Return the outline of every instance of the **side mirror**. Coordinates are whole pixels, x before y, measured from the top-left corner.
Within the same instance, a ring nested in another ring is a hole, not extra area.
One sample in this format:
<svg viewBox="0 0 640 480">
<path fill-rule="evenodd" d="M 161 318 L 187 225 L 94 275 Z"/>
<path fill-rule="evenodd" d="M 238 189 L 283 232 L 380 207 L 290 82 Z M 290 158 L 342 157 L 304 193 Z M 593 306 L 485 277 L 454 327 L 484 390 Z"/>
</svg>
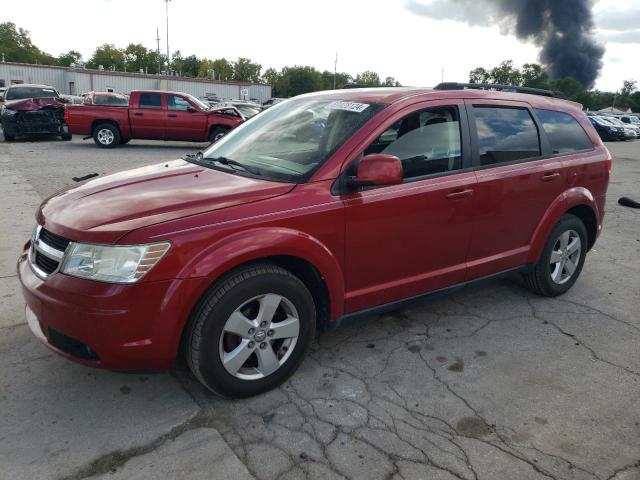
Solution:
<svg viewBox="0 0 640 480">
<path fill-rule="evenodd" d="M 349 183 L 355 186 L 375 186 L 394 185 L 402 183 L 403 177 L 403 171 L 402 164 L 399 158 L 393 155 L 379 154 L 371 154 L 362 158 L 357 166 L 356 176 L 350 178 Z"/>
<path fill-rule="evenodd" d="M 186 111 L 190 113 L 194 113 L 198 111 L 197 109 L 191 106 L 187 106 L 187 107 Z"/>
</svg>

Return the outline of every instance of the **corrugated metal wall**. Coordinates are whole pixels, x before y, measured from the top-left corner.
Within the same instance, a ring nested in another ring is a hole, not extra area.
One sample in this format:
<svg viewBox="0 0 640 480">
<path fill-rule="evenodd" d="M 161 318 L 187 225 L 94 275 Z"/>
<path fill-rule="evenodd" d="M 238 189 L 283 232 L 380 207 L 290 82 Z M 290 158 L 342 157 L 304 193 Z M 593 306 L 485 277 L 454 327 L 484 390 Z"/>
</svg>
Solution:
<svg viewBox="0 0 640 480">
<path fill-rule="evenodd" d="M 189 79 L 182 77 L 165 77 L 137 74 L 130 74 L 114 72 L 101 72 L 93 70 L 67 69 L 68 68 L 8 63 L 0 63 L 0 81 L 4 80 L 5 86 L 9 86 L 12 82 L 35 83 L 53 86 L 61 93 L 70 94 L 80 94 L 90 91 L 106 91 L 110 89 L 127 94 L 136 89 L 153 89 L 178 91 L 188 93 L 198 97 L 209 95 L 215 95 L 223 99 L 241 99 L 241 89 L 247 89 L 249 93 L 246 98 L 252 98 L 262 103 L 271 97 L 271 86 L 254 84 L 244 85 L 235 83 L 217 82 L 200 79 Z"/>
</svg>

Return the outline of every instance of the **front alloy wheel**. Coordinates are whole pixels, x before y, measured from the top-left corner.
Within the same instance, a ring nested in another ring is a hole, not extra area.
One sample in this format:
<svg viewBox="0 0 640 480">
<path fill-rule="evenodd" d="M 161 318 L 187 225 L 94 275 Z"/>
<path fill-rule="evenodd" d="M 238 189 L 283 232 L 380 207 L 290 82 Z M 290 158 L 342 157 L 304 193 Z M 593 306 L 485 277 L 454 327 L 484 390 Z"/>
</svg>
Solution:
<svg viewBox="0 0 640 480">
<path fill-rule="evenodd" d="M 217 282 L 203 297 L 194 311 L 183 338 L 183 347 L 187 361 L 192 372 L 208 389 L 223 396 L 236 397 L 248 397 L 272 389 L 287 379 L 297 368 L 303 359 L 315 331 L 316 319 L 316 309 L 313 297 L 303 282 L 290 272 L 276 265 L 265 263 L 248 264 L 232 271 Z"/>
<path fill-rule="evenodd" d="M 290 300 L 280 295 L 270 293 L 252 298 L 238 307 L 226 321 L 219 343 L 220 358 L 227 372 L 240 379 L 251 380 L 263 378 L 277 371 L 289 358 L 297 342 L 300 330 L 300 323 L 297 310 Z"/>
</svg>

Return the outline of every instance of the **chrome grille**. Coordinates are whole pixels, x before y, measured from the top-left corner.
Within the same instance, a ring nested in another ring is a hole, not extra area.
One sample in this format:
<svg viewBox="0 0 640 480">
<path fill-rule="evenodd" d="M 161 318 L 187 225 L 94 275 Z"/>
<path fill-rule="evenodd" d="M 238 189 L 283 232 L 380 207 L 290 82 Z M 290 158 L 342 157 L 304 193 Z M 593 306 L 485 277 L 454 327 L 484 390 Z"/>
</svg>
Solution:
<svg viewBox="0 0 640 480">
<path fill-rule="evenodd" d="M 45 279 L 52 274 L 58 271 L 66 249 L 71 241 L 50 232 L 38 225 L 32 239 L 29 254 L 30 265 L 33 270 L 40 278 Z"/>
</svg>

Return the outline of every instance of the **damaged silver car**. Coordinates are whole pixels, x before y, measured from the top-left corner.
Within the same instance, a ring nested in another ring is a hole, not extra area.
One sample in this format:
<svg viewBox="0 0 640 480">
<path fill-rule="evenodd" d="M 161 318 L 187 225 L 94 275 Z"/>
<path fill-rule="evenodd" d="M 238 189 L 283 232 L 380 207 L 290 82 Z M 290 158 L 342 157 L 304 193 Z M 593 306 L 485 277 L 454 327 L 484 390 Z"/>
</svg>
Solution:
<svg viewBox="0 0 640 480">
<path fill-rule="evenodd" d="M 12 141 L 18 136 L 37 134 L 53 134 L 58 135 L 64 140 L 69 140 L 73 137 L 69 132 L 64 116 L 66 100 L 60 97 L 59 93 L 52 87 L 44 85 L 26 84 L 19 84 L 8 87 L 4 93 L 4 103 L 0 111 L 0 119 L 4 135 L 5 141 Z"/>
</svg>

